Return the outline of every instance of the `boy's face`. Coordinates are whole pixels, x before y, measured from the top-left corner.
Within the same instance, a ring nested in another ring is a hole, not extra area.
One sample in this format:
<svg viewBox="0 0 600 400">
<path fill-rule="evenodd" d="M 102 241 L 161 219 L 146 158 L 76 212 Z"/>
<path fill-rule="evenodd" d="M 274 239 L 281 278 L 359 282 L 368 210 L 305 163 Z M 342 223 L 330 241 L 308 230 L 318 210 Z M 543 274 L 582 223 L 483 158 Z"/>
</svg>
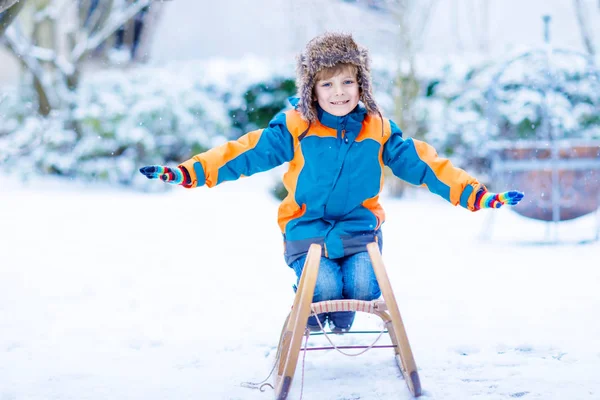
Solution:
<svg viewBox="0 0 600 400">
<path fill-rule="evenodd" d="M 359 99 L 359 88 L 356 75 L 351 69 L 347 68 L 330 78 L 317 81 L 315 87 L 315 91 L 318 103 L 322 109 L 331 114 L 337 116 L 343 116 L 351 112 L 357 106 Z"/>
</svg>

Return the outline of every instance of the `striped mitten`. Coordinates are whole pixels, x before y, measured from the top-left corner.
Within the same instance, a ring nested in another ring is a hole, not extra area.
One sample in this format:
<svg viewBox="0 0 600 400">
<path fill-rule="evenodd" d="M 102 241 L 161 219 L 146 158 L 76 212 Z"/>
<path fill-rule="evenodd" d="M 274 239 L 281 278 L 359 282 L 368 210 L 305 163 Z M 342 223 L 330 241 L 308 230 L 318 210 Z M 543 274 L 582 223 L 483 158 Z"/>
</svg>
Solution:
<svg viewBox="0 0 600 400">
<path fill-rule="evenodd" d="M 182 185 L 189 185 L 191 181 L 190 176 L 187 170 L 183 167 L 179 166 L 175 168 L 157 165 L 148 166 L 142 167 L 139 171 L 149 179 L 160 179 L 166 183 Z"/>
<path fill-rule="evenodd" d="M 499 208 L 506 204 L 509 205 L 515 205 L 519 203 L 522 199 L 524 197 L 524 193 L 517 191 L 509 191 L 498 193 L 487 192 L 486 190 L 481 190 L 476 194 L 475 206 L 475 210 L 487 208 Z"/>
</svg>

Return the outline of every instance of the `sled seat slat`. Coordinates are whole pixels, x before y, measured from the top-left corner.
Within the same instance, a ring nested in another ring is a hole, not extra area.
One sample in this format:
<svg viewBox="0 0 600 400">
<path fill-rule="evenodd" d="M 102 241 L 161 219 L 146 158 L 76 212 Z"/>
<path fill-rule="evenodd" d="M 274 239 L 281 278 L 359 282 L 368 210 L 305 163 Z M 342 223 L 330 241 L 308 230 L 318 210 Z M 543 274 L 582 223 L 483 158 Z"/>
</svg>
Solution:
<svg viewBox="0 0 600 400">
<path fill-rule="evenodd" d="M 344 299 L 346 300 L 333 300 L 317 302 L 311 304 L 311 315 L 314 315 L 324 313 L 342 311 L 359 311 L 374 314 L 377 312 L 385 311 L 387 308 L 385 302 L 381 300 L 364 301 L 360 300 Z"/>
</svg>

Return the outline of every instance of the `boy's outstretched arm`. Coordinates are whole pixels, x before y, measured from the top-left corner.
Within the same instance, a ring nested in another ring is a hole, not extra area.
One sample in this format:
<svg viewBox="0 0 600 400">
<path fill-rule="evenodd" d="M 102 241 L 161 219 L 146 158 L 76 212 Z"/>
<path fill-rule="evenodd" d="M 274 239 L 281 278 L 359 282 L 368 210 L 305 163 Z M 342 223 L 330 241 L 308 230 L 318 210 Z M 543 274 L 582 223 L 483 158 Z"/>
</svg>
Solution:
<svg viewBox="0 0 600 400">
<path fill-rule="evenodd" d="M 414 185 L 426 185 L 430 191 L 439 195 L 455 205 L 460 205 L 472 211 L 476 211 L 485 208 L 499 208 L 503 205 L 517 205 L 525 194 L 521 192 L 512 190 L 507 192 L 497 193 L 488 192 L 484 185 L 461 169 L 454 166 L 448 159 L 439 157 L 436 150 L 425 142 L 413 139 L 403 139 L 401 131 L 394 122 L 390 120 L 391 134 L 384 146 L 383 157 L 384 164 L 390 167 L 396 176 Z"/>
<path fill-rule="evenodd" d="M 274 168 L 293 158 L 293 148 L 294 140 L 287 127 L 285 113 L 278 113 L 270 122 L 268 127 L 247 133 L 235 141 L 231 141 L 199 154 L 175 167 L 168 167 L 157 165 L 141 167 L 140 172 L 150 179 L 160 179 L 167 183 L 178 184 L 188 188 L 205 185 L 212 187 L 220 183 Z"/>
</svg>

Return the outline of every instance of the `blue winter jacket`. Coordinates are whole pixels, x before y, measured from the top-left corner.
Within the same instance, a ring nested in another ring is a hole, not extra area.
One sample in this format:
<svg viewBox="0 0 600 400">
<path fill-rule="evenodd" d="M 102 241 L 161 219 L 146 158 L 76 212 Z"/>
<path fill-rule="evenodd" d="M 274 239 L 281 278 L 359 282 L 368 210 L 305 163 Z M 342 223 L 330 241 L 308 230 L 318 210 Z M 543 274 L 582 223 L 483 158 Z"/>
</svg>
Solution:
<svg viewBox="0 0 600 400">
<path fill-rule="evenodd" d="M 211 187 L 223 182 L 267 170 L 288 162 L 288 169 L 283 179 L 288 194 L 279 207 L 278 222 L 283 235 L 286 262 L 290 264 L 307 252 L 311 243 L 322 244 L 323 256 L 334 259 L 365 251 L 368 243 L 382 241 L 381 226 L 385 219 L 385 214 L 378 200 L 384 183 L 384 166 L 388 166 L 396 176 L 414 185 L 424 185 L 453 204 L 474 210 L 475 195 L 481 184 L 464 171 L 453 166 L 449 160 L 438 157 L 434 148 L 422 141 L 402 138 L 402 132 L 394 122 L 379 115 L 369 115 L 360 103 L 351 113 L 342 117 L 333 116 L 318 107 L 318 121 L 310 124 L 294 109 L 277 114 L 266 128 L 250 132 L 240 138 L 197 155 L 180 165 L 189 171 L 192 181 L 190 187 L 206 185 Z M 293 98 L 289 100 L 295 108 L 299 99 Z"/>
</svg>

